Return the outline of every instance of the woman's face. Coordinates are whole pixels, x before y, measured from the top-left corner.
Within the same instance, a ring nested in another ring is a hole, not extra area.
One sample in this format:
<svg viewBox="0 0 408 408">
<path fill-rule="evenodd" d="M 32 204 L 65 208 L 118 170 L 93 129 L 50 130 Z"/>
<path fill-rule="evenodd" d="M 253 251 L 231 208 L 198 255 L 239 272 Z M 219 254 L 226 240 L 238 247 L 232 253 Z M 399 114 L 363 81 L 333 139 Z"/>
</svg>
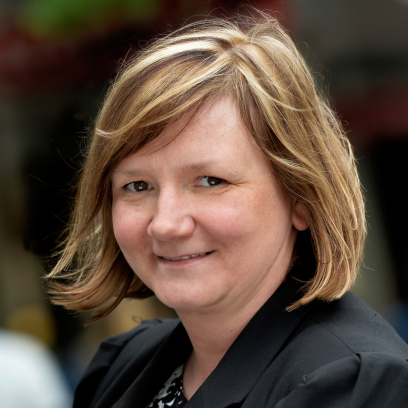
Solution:
<svg viewBox="0 0 408 408">
<path fill-rule="evenodd" d="M 215 308 L 239 308 L 257 297 L 268 298 L 284 278 L 290 261 L 297 230 L 306 229 L 307 225 L 301 206 L 285 197 L 263 154 L 241 121 L 234 102 L 227 98 L 204 108 L 189 121 L 189 115 L 168 126 L 160 136 L 136 153 L 122 161 L 112 175 L 113 195 L 113 223 L 115 236 L 123 254 L 133 270 L 163 303 L 180 311 L 194 310 L 209 311 Z"/>
</svg>

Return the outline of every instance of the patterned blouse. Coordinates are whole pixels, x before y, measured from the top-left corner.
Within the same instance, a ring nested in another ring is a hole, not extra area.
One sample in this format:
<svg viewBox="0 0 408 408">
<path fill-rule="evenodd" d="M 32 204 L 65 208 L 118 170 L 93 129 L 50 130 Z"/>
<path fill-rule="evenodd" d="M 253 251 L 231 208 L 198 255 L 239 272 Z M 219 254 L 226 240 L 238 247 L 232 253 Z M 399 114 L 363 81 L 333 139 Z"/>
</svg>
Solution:
<svg viewBox="0 0 408 408">
<path fill-rule="evenodd" d="M 177 408 L 182 408 L 188 402 L 184 395 L 182 386 L 182 382 L 183 364 L 177 368 L 166 382 L 163 387 L 148 406 L 147 408 L 164 408 L 168 407 Z"/>
</svg>

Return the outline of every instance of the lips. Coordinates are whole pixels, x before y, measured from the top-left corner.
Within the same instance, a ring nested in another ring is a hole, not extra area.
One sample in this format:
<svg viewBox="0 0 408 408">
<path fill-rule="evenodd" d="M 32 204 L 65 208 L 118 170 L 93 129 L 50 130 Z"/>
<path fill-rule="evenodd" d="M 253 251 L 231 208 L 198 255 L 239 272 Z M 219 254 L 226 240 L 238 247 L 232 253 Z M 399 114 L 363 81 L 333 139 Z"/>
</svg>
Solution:
<svg viewBox="0 0 408 408">
<path fill-rule="evenodd" d="M 161 258 L 162 258 L 169 261 L 179 261 L 191 259 L 211 254 L 214 251 L 210 251 L 210 252 L 201 253 L 197 254 L 187 255 L 179 257 L 169 257 L 161 256 Z"/>
</svg>

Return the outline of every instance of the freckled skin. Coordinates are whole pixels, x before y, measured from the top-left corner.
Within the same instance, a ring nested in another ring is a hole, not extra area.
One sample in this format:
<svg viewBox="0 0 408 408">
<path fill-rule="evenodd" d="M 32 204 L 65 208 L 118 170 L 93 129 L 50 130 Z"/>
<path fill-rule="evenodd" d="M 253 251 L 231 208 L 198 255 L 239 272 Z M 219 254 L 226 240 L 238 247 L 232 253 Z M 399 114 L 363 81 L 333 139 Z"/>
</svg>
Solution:
<svg viewBox="0 0 408 408">
<path fill-rule="evenodd" d="M 187 126 L 172 142 L 168 143 L 187 123 L 188 117 L 169 125 L 157 139 L 120 163 L 112 176 L 114 233 L 123 254 L 134 271 L 162 302 L 180 312 L 192 312 L 237 311 L 257 298 L 257 303 L 266 301 L 283 280 L 289 265 L 297 231 L 308 228 L 300 204 L 285 197 L 263 154 L 256 145 L 248 131 L 240 121 L 237 109 L 232 100 L 223 99 L 203 109 L 188 122 Z M 163 258 L 211 252 L 211 254 L 186 261 L 167 261 Z M 205 175 L 225 180 L 214 186 L 209 186 Z M 133 192 L 136 181 L 144 181 L 144 191 Z"/>
</svg>

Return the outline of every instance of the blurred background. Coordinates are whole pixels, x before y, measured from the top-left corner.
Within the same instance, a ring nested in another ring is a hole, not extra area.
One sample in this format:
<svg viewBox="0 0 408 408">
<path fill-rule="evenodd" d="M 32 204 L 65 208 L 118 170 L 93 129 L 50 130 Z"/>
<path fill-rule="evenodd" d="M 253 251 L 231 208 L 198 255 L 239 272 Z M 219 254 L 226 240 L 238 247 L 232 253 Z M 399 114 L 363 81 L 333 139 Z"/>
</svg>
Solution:
<svg viewBox="0 0 408 408">
<path fill-rule="evenodd" d="M 47 258 L 52 253 L 67 217 L 73 194 L 72 181 L 81 163 L 89 129 L 112 79 L 129 50 L 139 50 L 152 37 L 209 14 L 218 16 L 239 10 L 246 1 L 217 0 L 0 0 L 0 378 L 5 377 L 4 359 L 29 348 L 32 355 L 41 355 L 48 374 L 60 380 L 54 388 L 60 390 L 64 402 L 38 407 L 69 406 L 70 396 L 82 373 L 103 338 L 134 327 L 142 320 L 162 316 L 174 316 L 174 312 L 153 298 L 143 301 L 124 301 L 116 311 L 99 323 L 84 328 L 85 320 L 49 303 L 40 278 L 48 268 Z M 250 4 L 274 14 L 289 31 L 308 62 L 320 86 L 329 94 L 332 102 L 347 128 L 358 157 L 358 165 L 366 196 L 369 229 L 364 262 L 354 291 L 391 323 L 404 339 L 408 341 L 408 232 L 408 0 L 253 0 Z"/>
</svg>

